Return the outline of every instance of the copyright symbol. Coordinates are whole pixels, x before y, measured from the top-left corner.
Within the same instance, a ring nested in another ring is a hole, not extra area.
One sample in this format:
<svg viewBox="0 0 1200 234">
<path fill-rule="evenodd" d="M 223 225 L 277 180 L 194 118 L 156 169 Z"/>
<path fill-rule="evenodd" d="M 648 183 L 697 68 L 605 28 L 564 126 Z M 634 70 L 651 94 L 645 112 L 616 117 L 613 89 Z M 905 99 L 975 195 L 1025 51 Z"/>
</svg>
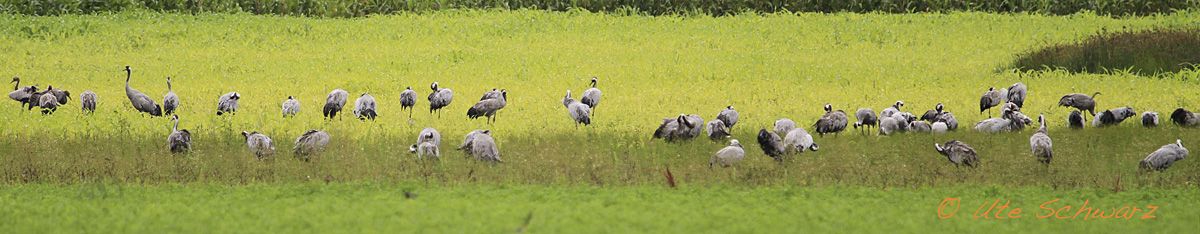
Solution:
<svg viewBox="0 0 1200 234">
<path fill-rule="evenodd" d="M 947 219 L 952 217 L 956 214 L 959 209 L 960 205 L 960 198 L 945 198 L 939 205 L 937 209 L 937 214 L 940 219 Z"/>
</svg>

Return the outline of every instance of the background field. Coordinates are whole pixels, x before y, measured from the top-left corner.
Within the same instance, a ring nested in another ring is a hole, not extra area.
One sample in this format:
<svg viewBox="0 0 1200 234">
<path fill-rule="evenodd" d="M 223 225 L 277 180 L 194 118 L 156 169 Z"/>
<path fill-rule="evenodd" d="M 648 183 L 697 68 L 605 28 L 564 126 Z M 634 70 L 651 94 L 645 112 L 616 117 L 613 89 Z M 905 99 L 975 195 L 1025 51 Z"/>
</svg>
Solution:
<svg viewBox="0 0 1200 234">
<path fill-rule="evenodd" d="M 1191 12 L 1119 19 L 1087 14 L 1055 16 L 966 13 L 932 14 L 798 14 L 678 17 L 620 16 L 582 12 L 504 11 L 447 11 L 345 19 L 321 19 L 243 15 L 185 15 L 129 12 L 117 14 L 45 17 L 0 15 L 0 74 L 20 75 L 27 83 L 49 84 L 78 93 L 90 89 L 101 95 L 100 109 L 92 116 L 81 115 L 77 99 L 50 117 L 20 110 L 11 100 L 0 105 L 0 154 L 0 180 L 6 184 L 6 202 L 17 202 L 34 190 L 68 195 L 82 190 L 76 183 L 150 184 L 129 190 L 183 199 L 184 193 L 159 192 L 174 184 L 211 184 L 214 193 L 246 193 L 258 188 L 221 187 L 246 184 L 267 187 L 328 181 L 352 191 L 355 183 L 400 183 L 447 192 L 485 193 L 488 186 L 548 186 L 529 193 L 591 194 L 592 189 L 665 191 L 662 173 L 669 167 L 683 188 L 701 190 L 687 199 L 711 199 L 711 187 L 772 190 L 813 186 L 817 193 L 837 194 L 842 189 L 860 189 L 874 199 L 898 195 L 908 206 L 933 209 L 946 190 L 986 192 L 975 185 L 1021 189 L 1037 199 L 1096 190 L 1117 191 L 1134 196 L 1148 190 L 1177 194 L 1155 201 L 1184 204 L 1200 182 L 1200 166 L 1186 159 L 1163 173 L 1136 173 L 1137 160 L 1180 137 L 1186 146 L 1200 144 L 1198 132 L 1169 125 L 1147 130 L 1131 122 L 1107 129 L 1067 130 L 1063 122 L 1069 110 L 1052 106 L 1063 93 L 1101 91 L 1099 109 L 1125 106 L 1168 113 L 1176 107 L 1196 108 L 1196 73 L 1150 78 L 1124 74 L 1015 73 L 1003 71 L 1017 54 L 1107 31 L 1200 26 L 1200 15 Z M 957 116 L 965 128 L 947 135 L 863 136 L 853 130 L 817 139 L 822 149 L 778 164 L 763 155 L 753 139 L 756 131 L 785 116 L 807 126 L 817 119 L 825 102 L 849 111 L 861 107 L 882 108 L 903 99 L 909 112 L 920 113 L 941 101 Z M 965 129 L 987 116 L 976 112 L 978 96 L 990 86 L 1005 87 L 1021 80 L 1031 87 L 1025 113 L 1047 115 L 1055 142 L 1056 162 L 1044 168 L 1027 152 L 1030 133 L 982 134 Z M 692 112 L 710 120 L 725 105 L 733 105 L 743 116 L 733 135 L 746 144 L 747 160 L 733 169 L 708 169 L 708 157 L 726 143 L 703 140 L 677 144 L 649 140 L 661 118 Z M 145 117 L 133 112 L 123 92 L 123 65 L 134 67 L 132 86 L 159 100 L 166 90 L 163 77 L 172 76 L 182 101 L 181 127 L 193 131 L 195 151 L 186 155 L 169 155 L 164 141 L 171 128 L 168 119 Z M 377 97 L 382 117 L 378 121 L 322 120 L 318 111 L 327 93 L 336 87 Z M 582 92 L 590 76 L 598 76 L 605 95 L 591 127 L 575 129 L 559 101 L 566 89 Z M 421 99 L 411 121 L 399 110 L 398 93 L 410 85 L 423 97 L 434 80 L 455 91 L 457 97 L 440 119 L 423 110 L 428 103 Z M 506 163 L 494 166 L 467 160 L 451 149 L 472 129 L 492 129 Z M 465 111 L 486 89 L 508 88 L 510 101 L 495 125 L 465 119 Z M 326 129 L 334 138 L 326 154 L 307 164 L 292 159 L 290 142 L 307 129 Z M 952 139 L 967 141 L 980 152 L 983 167 L 973 170 L 954 168 L 933 150 L 932 144 Z M 419 162 L 406 151 L 422 127 L 435 127 L 444 135 L 443 161 Z M 254 161 L 239 132 L 258 130 L 274 138 L 280 151 L 272 161 Z M 216 97 L 232 90 L 244 94 L 237 116 L 215 116 Z M 278 105 L 291 94 L 304 105 L 298 118 L 281 119 Z M 498 196 L 520 196 L 521 190 L 502 189 Z M 1194 218 L 1196 212 L 1181 209 L 1171 214 Z M 918 191 L 914 194 L 892 195 L 891 189 Z M 773 202 L 756 201 L 754 207 L 775 207 Z M 395 197 L 368 189 L 360 193 Z M 501 214 L 519 216 L 529 211 L 519 210 Z"/>
</svg>

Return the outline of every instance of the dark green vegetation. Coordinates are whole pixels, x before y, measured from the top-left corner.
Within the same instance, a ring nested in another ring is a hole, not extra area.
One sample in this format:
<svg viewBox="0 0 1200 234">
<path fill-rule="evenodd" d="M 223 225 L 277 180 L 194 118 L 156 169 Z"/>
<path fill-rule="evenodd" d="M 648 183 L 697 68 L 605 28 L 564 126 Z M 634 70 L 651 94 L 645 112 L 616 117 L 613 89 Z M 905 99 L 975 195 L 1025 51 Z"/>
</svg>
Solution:
<svg viewBox="0 0 1200 234">
<path fill-rule="evenodd" d="M 1062 69 L 1073 72 L 1106 73 L 1118 70 L 1126 70 L 1134 74 L 1152 75 L 1196 69 L 1200 62 L 1200 29 L 1192 28 L 1188 29 L 1157 29 L 1138 31 L 1127 31 L 1100 34 L 1072 43 L 1061 44 L 1041 49 L 1019 57 L 1013 67 L 1026 71 L 1031 70 Z"/>
<path fill-rule="evenodd" d="M 155 11 L 196 13 L 201 12 L 244 12 L 264 14 L 340 17 L 350 17 L 401 12 L 420 12 L 450 9 L 535 9 L 559 11 L 582 9 L 594 12 L 610 12 L 658 15 L 677 14 L 694 14 L 727 15 L 749 12 L 773 13 L 778 12 L 885 12 L 894 13 L 972 11 L 993 12 L 1027 12 L 1045 14 L 1070 14 L 1085 11 L 1108 15 L 1144 15 L 1158 13 L 1170 13 L 1177 10 L 1196 9 L 1200 2 L 1187 0 L 1160 1 L 1156 0 L 959 0 L 776 0 L 202 0 L 32 0 L 0 0 L 0 12 L 36 15 L 86 14 L 134 9 L 147 9 Z"/>
<path fill-rule="evenodd" d="M 1195 220 L 1200 219 L 1200 194 L 1192 190 L 1166 190 L 1152 189 L 1115 193 L 1103 190 L 1062 190 L 980 186 L 955 186 L 917 189 L 761 187 L 688 187 L 677 189 L 643 187 L 431 186 L 350 183 L 346 184 L 298 184 L 238 186 L 186 185 L 0 185 L 0 228 L 12 233 L 61 232 L 115 233 L 242 232 L 302 233 L 361 232 L 469 233 L 508 233 L 523 229 L 535 233 L 629 233 L 633 232 L 668 233 L 756 233 L 806 230 L 820 232 L 980 232 L 1012 233 L 1039 230 L 1046 232 L 1117 233 L 1138 233 L 1142 232 L 1185 233 L 1193 231 Z M 1074 215 L 1086 200 L 1088 208 L 1099 210 L 1111 217 L 1114 211 L 1157 206 L 1152 219 L 1140 219 L 1148 212 L 1139 212 L 1128 218 L 1097 219 Z M 1001 217 L 1020 207 L 1020 218 L 999 220 L 971 217 L 979 206 L 997 200 L 1010 202 Z M 949 219 L 938 219 L 937 207 L 947 196 L 961 199 L 958 211 Z M 1040 218 L 1050 213 L 1064 218 Z"/>
</svg>

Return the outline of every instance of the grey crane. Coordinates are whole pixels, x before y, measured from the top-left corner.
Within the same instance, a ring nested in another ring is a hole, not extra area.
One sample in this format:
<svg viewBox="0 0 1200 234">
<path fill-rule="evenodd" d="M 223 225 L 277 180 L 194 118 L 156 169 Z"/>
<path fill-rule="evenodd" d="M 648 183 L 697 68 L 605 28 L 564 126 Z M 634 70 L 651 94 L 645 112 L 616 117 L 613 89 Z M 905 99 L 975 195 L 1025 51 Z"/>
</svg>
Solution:
<svg viewBox="0 0 1200 234">
<path fill-rule="evenodd" d="M 589 106 L 590 109 L 595 109 L 598 105 L 601 99 L 602 93 L 597 87 L 597 77 L 592 77 L 590 84 L 590 88 L 586 89 L 583 94 L 581 98 L 581 102 Z"/>
<path fill-rule="evenodd" d="M 29 102 L 29 98 L 35 93 L 39 91 L 36 85 L 32 86 L 20 87 L 20 78 L 15 76 L 12 79 L 11 83 L 14 83 L 14 88 L 9 94 L 10 99 L 21 103 L 22 107 Z"/>
<path fill-rule="evenodd" d="M 248 149 L 260 160 L 265 159 L 273 155 L 275 151 L 275 148 L 271 139 L 271 138 L 264 134 L 256 131 L 251 132 L 243 131 L 242 134 L 246 142 Z"/>
<path fill-rule="evenodd" d="M 1168 144 L 1161 147 L 1157 150 L 1153 152 L 1139 162 L 1139 168 L 1145 171 L 1163 171 L 1167 169 L 1177 161 L 1185 159 L 1189 152 L 1182 144 L 1182 139 L 1178 139 L 1174 144 Z"/>
<path fill-rule="evenodd" d="M 1179 108 L 1173 111 L 1170 117 L 1173 122 L 1178 125 L 1184 127 L 1195 127 L 1200 126 L 1200 118 L 1197 114 L 1187 110 L 1183 108 Z"/>
<path fill-rule="evenodd" d="M 706 131 L 707 135 L 711 140 L 718 141 L 730 136 L 730 134 L 725 124 L 722 120 L 718 119 L 713 119 L 708 122 Z"/>
<path fill-rule="evenodd" d="M 739 113 L 730 105 L 724 109 L 719 112 L 716 119 L 721 121 L 726 129 L 731 129 L 738 122 L 739 118 Z"/>
<path fill-rule="evenodd" d="M 162 107 L 163 107 L 163 111 L 165 115 L 170 115 L 174 114 L 179 105 L 179 98 L 173 90 L 171 77 L 166 77 L 166 82 L 168 89 L 168 94 L 164 95 Z"/>
<path fill-rule="evenodd" d="M 1008 101 L 1014 103 L 1019 107 L 1023 107 L 1024 102 L 1027 96 L 1027 86 L 1021 82 L 1017 82 L 1008 88 L 1006 97 Z"/>
<path fill-rule="evenodd" d="M 1074 110 L 1069 114 L 1068 119 L 1068 126 L 1071 128 L 1076 129 L 1083 128 L 1084 126 L 1084 119 L 1082 115 L 1082 112 L 1078 110 Z"/>
<path fill-rule="evenodd" d="M 175 153 L 181 153 L 188 152 L 191 148 L 191 136 L 189 131 L 185 129 L 178 129 L 179 121 L 179 117 L 176 115 L 172 115 L 173 125 L 172 132 L 169 134 L 167 139 L 170 152 Z"/>
<path fill-rule="evenodd" d="M 96 109 L 98 102 L 98 95 L 93 92 L 89 90 L 85 90 L 80 96 L 82 110 L 87 113 L 93 113 Z"/>
<path fill-rule="evenodd" d="M 41 109 L 42 114 L 46 115 L 51 114 L 56 111 L 58 106 L 59 106 L 58 99 L 52 91 L 53 86 L 48 86 L 48 90 L 45 91 L 39 95 L 39 99 L 37 104 Z"/>
<path fill-rule="evenodd" d="M 21 106 L 27 108 L 27 110 L 31 110 L 35 107 L 40 107 L 41 99 L 41 95 L 47 95 L 53 96 L 49 89 L 41 91 L 36 91 L 36 89 L 26 98 L 25 98 Z"/>
<path fill-rule="evenodd" d="M 710 162 L 709 164 L 710 168 L 716 165 L 724 167 L 729 167 L 743 160 L 745 155 L 745 152 L 737 139 L 731 139 L 729 145 L 719 150 L 710 158 Z"/>
<path fill-rule="evenodd" d="M 958 166 L 979 167 L 979 160 L 976 151 L 966 143 L 956 140 L 952 140 L 942 144 L 935 143 L 935 149 L 952 163 Z"/>
<path fill-rule="evenodd" d="M 918 119 L 926 121 L 931 122 L 931 126 L 935 126 L 939 123 L 945 127 L 945 130 L 956 130 L 958 126 L 958 122 L 952 113 L 944 111 L 944 106 L 942 103 L 938 103 L 933 110 L 929 110 Z"/>
<path fill-rule="evenodd" d="M 30 111 L 34 107 L 40 107 L 42 114 L 52 114 L 57 108 L 59 106 L 66 104 L 69 100 L 69 92 L 61 89 L 57 89 L 52 86 L 48 86 L 47 89 L 40 92 L 34 92 L 27 100 L 26 105 Z"/>
<path fill-rule="evenodd" d="M 988 91 L 984 93 L 981 97 L 979 104 L 981 113 L 1001 104 L 1004 103 L 1007 93 L 1006 89 L 997 90 L 993 87 L 989 87 Z M 989 110 L 989 119 L 992 116 Z"/>
<path fill-rule="evenodd" d="M 930 110 L 928 110 L 917 119 L 932 122 L 937 122 L 939 116 L 943 114 L 944 112 L 944 105 L 941 103 L 937 103 L 934 109 Z"/>
<path fill-rule="evenodd" d="M 423 159 L 424 157 L 428 157 L 436 160 L 440 159 L 440 153 L 439 146 L 428 140 L 427 139 L 433 137 L 429 135 L 422 135 L 422 139 L 423 138 L 427 140 L 422 141 L 417 144 L 410 146 L 410 150 L 418 155 L 418 159 Z"/>
<path fill-rule="evenodd" d="M 848 122 L 848 118 L 843 110 L 833 110 L 831 104 L 826 104 L 824 107 L 826 114 L 821 117 L 813 126 L 818 134 L 823 137 L 825 134 L 829 134 L 831 133 L 836 134 L 844 130 Z"/>
<path fill-rule="evenodd" d="M 563 104 L 567 110 L 568 114 L 572 119 L 575 122 L 577 129 L 580 123 L 586 126 L 591 124 L 591 120 L 590 115 L 591 109 L 586 105 L 581 102 L 576 100 L 571 97 L 571 91 L 567 90 L 566 94 L 562 100 Z"/>
<path fill-rule="evenodd" d="M 890 135 L 895 133 L 901 131 L 900 126 L 904 117 L 896 116 L 892 116 L 890 117 L 881 117 L 880 119 L 878 128 L 881 135 Z"/>
<path fill-rule="evenodd" d="M 419 142 L 424 141 L 429 141 L 440 146 L 442 137 L 440 133 L 435 129 L 430 127 L 426 127 L 419 133 L 417 141 Z"/>
<path fill-rule="evenodd" d="M 932 125 L 929 123 L 925 121 L 921 120 L 917 120 L 915 121 L 909 122 L 909 124 L 907 128 L 906 127 L 907 131 L 921 133 L 927 133 L 932 132 Z"/>
<path fill-rule="evenodd" d="M 1157 127 L 1159 123 L 1159 114 L 1156 112 L 1152 112 L 1148 111 L 1143 113 L 1142 118 L 1142 125 L 1145 127 Z"/>
<path fill-rule="evenodd" d="M 505 90 L 501 90 L 499 98 L 481 100 L 471 107 L 467 112 L 468 118 L 475 119 L 482 116 L 486 118 L 489 123 L 494 123 L 497 112 L 504 108 L 507 103 L 507 94 Z"/>
<path fill-rule="evenodd" d="M 801 153 L 807 150 L 816 151 L 820 148 L 814 141 L 812 135 L 802 128 L 796 128 L 789 131 L 784 137 L 783 141 L 786 153 L 787 151 Z"/>
<path fill-rule="evenodd" d="M 1080 93 L 1073 93 L 1062 96 L 1058 104 L 1059 106 L 1072 107 L 1077 109 L 1081 111 L 1088 111 L 1091 116 L 1096 116 L 1095 109 L 1096 103 L 1094 97 L 1101 94 L 1100 92 L 1096 92 L 1090 96 Z"/>
<path fill-rule="evenodd" d="M 352 112 L 355 116 L 361 120 L 365 120 L 368 119 L 374 121 L 377 116 L 377 112 L 375 99 L 367 93 L 362 93 L 355 101 L 355 106 Z"/>
<path fill-rule="evenodd" d="M 898 100 L 891 106 L 882 110 L 879 115 L 879 117 L 890 117 L 894 114 L 900 112 L 900 108 L 904 107 L 904 102 Z"/>
<path fill-rule="evenodd" d="M 58 89 L 52 87 L 48 87 L 48 91 L 49 91 L 55 95 L 57 103 L 60 105 L 64 105 L 68 103 L 70 98 L 70 92 L 66 90 Z"/>
<path fill-rule="evenodd" d="M 471 144 L 470 155 L 474 155 L 475 159 L 487 162 L 496 163 L 503 162 L 500 157 L 500 153 L 497 145 L 494 139 L 490 134 L 490 130 L 483 130 L 474 136 L 474 138 Z"/>
<path fill-rule="evenodd" d="M 323 151 L 330 141 L 331 137 L 328 133 L 318 130 L 308 130 L 296 139 L 293 149 L 295 157 L 303 161 L 310 161 L 312 156 Z"/>
<path fill-rule="evenodd" d="M 241 96 L 238 92 L 229 92 L 219 97 L 216 114 L 219 116 L 226 113 L 235 114 L 238 108 L 238 102 Z"/>
<path fill-rule="evenodd" d="M 959 125 L 955 117 L 952 112 L 943 112 L 938 116 L 937 120 L 933 121 L 936 123 L 943 123 L 947 125 L 948 130 L 955 130 L 957 129 Z"/>
<path fill-rule="evenodd" d="M 127 74 L 126 85 L 126 93 L 133 107 L 140 112 L 148 114 L 152 116 L 161 116 L 162 111 L 161 106 L 157 104 L 148 96 L 133 88 L 129 84 L 131 77 L 131 67 L 126 65 L 125 70 Z"/>
<path fill-rule="evenodd" d="M 1117 125 L 1124 121 L 1124 120 L 1128 118 L 1137 115 L 1133 108 L 1129 107 L 1121 107 L 1108 110 L 1102 112 L 1093 119 L 1092 126 L 1095 127 L 1101 127 Z"/>
<path fill-rule="evenodd" d="M 1031 122 L 1026 115 L 1019 112 L 1019 108 L 1013 103 L 1006 103 L 1002 111 L 1001 117 L 997 118 L 992 118 L 981 121 L 974 126 L 975 130 L 988 133 L 993 133 L 1009 131 L 1021 131 L 1025 126 Z"/>
<path fill-rule="evenodd" d="M 1030 138 L 1031 151 L 1034 156 L 1037 157 L 1038 161 L 1044 164 L 1049 164 L 1053 158 L 1052 141 L 1048 134 L 1044 115 L 1039 115 L 1038 121 L 1040 124 L 1039 128 Z"/>
<path fill-rule="evenodd" d="M 786 153 L 786 148 L 780 136 L 774 132 L 761 128 L 757 136 L 757 140 L 760 146 L 764 153 L 778 162 L 782 162 L 785 151 Z"/>
<path fill-rule="evenodd" d="M 893 114 L 892 118 L 896 120 L 898 128 L 896 129 L 901 132 L 905 132 L 909 130 L 910 123 L 916 120 L 918 118 L 910 112 L 897 112 L 899 113 Z"/>
<path fill-rule="evenodd" d="M 678 135 L 681 139 L 686 140 L 694 138 L 698 136 L 704 132 L 704 127 L 705 121 L 698 115 L 693 114 L 683 116 Z"/>
<path fill-rule="evenodd" d="M 1026 126 L 1031 125 L 1033 124 L 1033 120 L 1022 112 L 1020 112 L 1020 108 L 1019 107 L 1014 109 L 1013 114 L 1013 118 L 1016 123 L 1017 121 L 1017 124 L 1022 125 L 1016 130 L 1020 130 L 1022 129 Z M 1015 103 L 1013 107 L 1017 107 L 1015 105 Z"/>
<path fill-rule="evenodd" d="M 348 99 L 349 92 L 341 89 L 335 89 L 328 94 L 322 112 L 324 118 L 328 119 L 332 119 L 340 112 L 341 112 Z"/>
<path fill-rule="evenodd" d="M 930 132 L 937 134 L 945 133 L 949 131 L 949 126 L 944 122 L 935 122 L 931 124 L 930 125 Z"/>
<path fill-rule="evenodd" d="M 299 113 L 300 109 L 300 105 L 299 101 L 292 96 L 288 96 L 287 100 L 284 101 L 281 106 L 282 112 L 282 116 L 285 118 L 289 117 L 293 117 Z"/>
<path fill-rule="evenodd" d="M 697 115 L 691 115 L 681 114 L 677 117 L 673 118 L 664 118 L 662 122 L 654 134 L 654 139 L 664 139 L 670 142 L 678 140 L 688 140 L 700 135 L 703 131 L 705 121 Z"/>
<path fill-rule="evenodd" d="M 773 129 L 774 133 L 779 134 L 785 135 L 792 130 L 796 128 L 796 124 L 794 121 L 787 118 L 782 118 L 774 122 Z"/>
<path fill-rule="evenodd" d="M 653 136 L 654 139 L 664 139 L 668 141 L 673 141 L 677 138 L 681 123 L 685 117 L 685 114 L 681 114 L 677 117 L 673 118 L 664 118 L 659 126 L 654 133 Z"/>
<path fill-rule="evenodd" d="M 47 89 L 40 92 L 33 92 L 27 100 L 26 106 L 31 110 L 34 107 L 40 107 L 44 106 L 43 101 L 47 102 L 46 104 L 50 104 L 49 102 L 53 102 L 55 107 L 63 105 L 68 103 L 69 99 L 69 92 L 61 89 L 57 89 L 52 86 L 48 86 Z M 44 96 L 48 98 L 43 99 Z"/>
<path fill-rule="evenodd" d="M 498 88 L 494 88 L 490 91 L 488 91 L 484 93 L 480 99 L 480 101 L 484 100 L 500 98 L 503 92 L 502 91 L 497 89 Z"/>
<path fill-rule="evenodd" d="M 473 144 L 475 137 L 481 134 L 485 130 L 474 130 L 465 135 L 463 143 L 459 145 L 456 149 L 458 150 L 465 151 L 468 156 L 472 154 L 471 150 L 473 146 Z"/>
<path fill-rule="evenodd" d="M 857 122 L 853 123 L 853 127 L 857 129 L 860 127 L 864 127 L 864 129 L 869 129 L 869 127 L 878 125 L 879 119 L 876 115 L 872 109 L 866 108 L 859 108 L 855 114 Z"/>
<path fill-rule="evenodd" d="M 430 113 L 432 113 L 437 110 L 439 119 L 441 113 L 439 110 L 447 106 L 452 102 L 453 94 L 452 90 L 448 89 L 440 88 L 438 82 L 433 82 L 431 85 L 432 92 L 428 96 L 428 100 L 430 103 Z"/>
<path fill-rule="evenodd" d="M 408 109 L 409 113 L 409 118 L 411 118 L 414 107 L 416 103 L 417 93 L 409 85 L 400 95 L 401 111 Z"/>
<path fill-rule="evenodd" d="M 440 150 L 439 150 L 441 138 L 440 132 L 433 128 L 425 128 L 419 133 L 415 144 L 410 146 L 410 152 L 416 153 L 419 160 L 427 156 L 428 156 L 434 159 L 440 159 Z"/>
</svg>

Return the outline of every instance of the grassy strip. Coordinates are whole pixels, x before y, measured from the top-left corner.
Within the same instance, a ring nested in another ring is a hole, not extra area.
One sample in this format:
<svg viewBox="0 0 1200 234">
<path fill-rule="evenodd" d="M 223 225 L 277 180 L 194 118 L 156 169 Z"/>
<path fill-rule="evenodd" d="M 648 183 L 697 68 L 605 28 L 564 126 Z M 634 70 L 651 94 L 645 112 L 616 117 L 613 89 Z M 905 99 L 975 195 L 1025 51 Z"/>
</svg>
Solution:
<svg viewBox="0 0 1200 234">
<path fill-rule="evenodd" d="M 520 229 L 537 232 L 607 233 L 618 232 L 773 232 L 783 230 L 874 232 L 977 231 L 1078 231 L 1133 232 L 1149 230 L 1160 232 L 1188 232 L 1200 214 L 1194 207 L 1200 206 L 1200 194 L 1190 189 L 1113 192 L 1096 190 L 1059 190 L 1031 187 L 960 186 L 887 190 L 857 187 L 688 187 L 673 189 L 658 187 L 610 187 L 470 186 L 430 187 L 400 184 L 332 184 L 234 185 L 171 185 L 153 186 L 93 184 L 61 185 L 32 184 L 0 186 L 1 228 L 16 233 L 39 232 L 289 232 L 509 232 Z M 948 202 L 939 214 L 938 208 L 947 198 L 958 199 L 958 208 Z M 1097 218 L 1102 211 L 1107 218 Z"/>
</svg>

